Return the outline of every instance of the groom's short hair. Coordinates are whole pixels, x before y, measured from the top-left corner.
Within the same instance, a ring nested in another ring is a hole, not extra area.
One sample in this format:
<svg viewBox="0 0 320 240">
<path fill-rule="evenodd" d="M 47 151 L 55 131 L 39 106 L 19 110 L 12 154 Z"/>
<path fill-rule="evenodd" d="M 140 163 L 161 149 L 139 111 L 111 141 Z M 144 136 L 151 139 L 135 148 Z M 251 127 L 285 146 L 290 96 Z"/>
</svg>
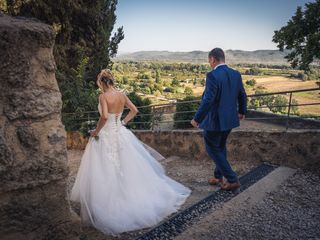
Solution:
<svg viewBox="0 0 320 240">
<path fill-rule="evenodd" d="M 220 48 L 215 48 L 211 50 L 208 55 L 210 57 L 212 57 L 219 61 L 223 61 L 224 63 L 225 59 L 225 56 L 224 51 Z"/>
</svg>

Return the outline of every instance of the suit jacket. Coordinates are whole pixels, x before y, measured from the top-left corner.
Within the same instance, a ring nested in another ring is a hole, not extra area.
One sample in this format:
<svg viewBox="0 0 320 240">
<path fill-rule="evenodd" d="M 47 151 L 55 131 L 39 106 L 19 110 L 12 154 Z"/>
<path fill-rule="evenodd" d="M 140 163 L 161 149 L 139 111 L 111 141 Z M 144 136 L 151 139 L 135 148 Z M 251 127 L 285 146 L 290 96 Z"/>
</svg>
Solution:
<svg viewBox="0 0 320 240">
<path fill-rule="evenodd" d="M 243 85 L 241 76 L 239 72 L 225 65 L 222 65 L 207 73 L 206 80 L 206 85 L 200 106 L 193 119 L 201 125 L 199 127 L 205 130 L 216 131 L 224 131 L 240 126 L 238 114 L 246 114 L 247 110 L 247 97 Z"/>
</svg>

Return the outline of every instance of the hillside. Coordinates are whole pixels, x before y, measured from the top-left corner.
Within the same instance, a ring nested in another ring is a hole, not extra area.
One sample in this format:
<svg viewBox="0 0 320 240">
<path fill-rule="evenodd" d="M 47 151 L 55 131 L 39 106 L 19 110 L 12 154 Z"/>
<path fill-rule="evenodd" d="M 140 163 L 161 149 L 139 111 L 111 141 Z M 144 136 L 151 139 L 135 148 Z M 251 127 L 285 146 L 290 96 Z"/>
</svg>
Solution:
<svg viewBox="0 0 320 240">
<path fill-rule="evenodd" d="M 206 63 L 208 53 L 203 51 L 180 52 L 158 51 L 140 51 L 138 52 L 121 54 L 114 59 L 116 61 L 149 61 L 172 62 L 179 62 L 202 63 Z M 288 64 L 284 57 L 288 52 L 281 52 L 277 50 L 259 50 L 253 51 L 231 50 L 226 50 L 226 61 L 233 64 L 240 63 L 253 63 L 276 64 Z"/>
</svg>

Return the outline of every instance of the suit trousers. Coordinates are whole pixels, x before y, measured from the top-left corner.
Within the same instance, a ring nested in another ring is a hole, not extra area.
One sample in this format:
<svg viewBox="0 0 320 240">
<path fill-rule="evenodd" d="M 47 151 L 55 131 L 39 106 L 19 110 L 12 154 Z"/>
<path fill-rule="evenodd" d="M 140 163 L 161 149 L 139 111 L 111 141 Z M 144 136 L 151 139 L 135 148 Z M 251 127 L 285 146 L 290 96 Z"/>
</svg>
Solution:
<svg viewBox="0 0 320 240">
<path fill-rule="evenodd" d="M 222 177 L 225 177 L 228 181 L 229 183 L 233 183 L 238 181 L 238 177 L 236 173 L 234 172 L 227 159 L 227 154 L 226 143 L 229 133 L 230 135 L 231 130 L 223 131 L 212 131 L 204 130 L 204 137 L 206 150 L 210 158 L 215 162 L 216 168 L 215 167 L 214 174 L 215 178 L 222 179 Z"/>
</svg>

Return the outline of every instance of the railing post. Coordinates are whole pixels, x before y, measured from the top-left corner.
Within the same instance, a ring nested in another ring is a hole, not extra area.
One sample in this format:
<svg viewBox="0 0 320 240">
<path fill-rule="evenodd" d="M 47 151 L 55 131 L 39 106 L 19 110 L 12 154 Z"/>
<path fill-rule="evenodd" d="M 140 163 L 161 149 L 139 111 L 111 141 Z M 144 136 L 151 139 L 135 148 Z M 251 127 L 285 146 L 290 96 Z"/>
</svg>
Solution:
<svg viewBox="0 0 320 240">
<path fill-rule="evenodd" d="M 155 112 L 153 111 L 155 111 L 155 107 L 153 105 L 151 109 L 151 115 L 152 113 L 151 117 L 152 115 L 152 124 L 151 122 L 152 126 L 151 124 L 151 129 L 153 132 L 154 128 L 155 120 L 154 114 L 155 116 Z"/>
<path fill-rule="evenodd" d="M 292 93 L 291 91 L 289 99 L 289 103 L 287 115 L 286 130 L 288 130 L 289 126 L 289 121 L 291 108 L 292 102 Z"/>
</svg>

